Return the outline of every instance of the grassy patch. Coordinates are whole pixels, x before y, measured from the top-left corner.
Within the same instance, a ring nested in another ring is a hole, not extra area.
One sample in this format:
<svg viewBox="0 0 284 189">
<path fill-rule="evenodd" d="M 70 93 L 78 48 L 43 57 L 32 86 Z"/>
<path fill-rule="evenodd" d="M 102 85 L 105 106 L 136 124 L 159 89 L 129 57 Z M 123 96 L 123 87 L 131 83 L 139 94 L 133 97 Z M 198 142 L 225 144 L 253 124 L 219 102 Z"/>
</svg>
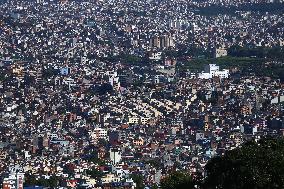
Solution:
<svg viewBox="0 0 284 189">
<path fill-rule="evenodd" d="M 235 67 L 242 68 L 253 66 L 256 67 L 262 66 L 264 63 L 265 62 L 264 59 L 255 58 L 243 57 L 231 57 L 227 56 L 227 57 L 214 58 L 204 59 L 196 59 L 186 62 L 184 62 L 180 64 L 179 65 L 181 69 L 187 69 L 191 71 L 202 71 L 205 65 L 211 64 L 215 64 L 219 65 L 221 69 L 227 69 Z"/>
<path fill-rule="evenodd" d="M 215 64 L 219 65 L 221 69 L 223 69 L 238 68 L 241 72 L 242 74 L 246 75 L 252 73 L 253 73 L 258 76 L 266 76 L 283 80 L 284 80 L 284 65 L 282 64 L 265 64 L 270 60 L 260 58 L 240 57 L 232 57 L 229 56 L 225 57 L 216 58 L 204 59 L 197 59 L 186 62 L 183 62 L 178 65 L 179 70 L 188 70 L 194 72 L 201 72 L 204 68 L 205 65 L 211 64 Z"/>
</svg>

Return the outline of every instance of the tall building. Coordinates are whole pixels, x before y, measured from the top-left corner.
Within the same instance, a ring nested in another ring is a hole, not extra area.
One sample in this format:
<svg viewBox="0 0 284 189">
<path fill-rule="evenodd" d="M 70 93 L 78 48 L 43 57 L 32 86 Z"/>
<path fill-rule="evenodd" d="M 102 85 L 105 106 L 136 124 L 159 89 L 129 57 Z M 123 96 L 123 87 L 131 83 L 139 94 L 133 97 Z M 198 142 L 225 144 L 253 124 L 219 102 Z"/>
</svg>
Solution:
<svg viewBox="0 0 284 189">
<path fill-rule="evenodd" d="M 150 39 L 150 43 L 149 44 L 150 48 L 165 48 L 174 47 L 174 41 L 172 36 L 170 35 L 172 34 L 162 34 L 164 35 L 159 36 L 161 35 L 156 35 Z"/>
<path fill-rule="evenodd" d="M 154 40 L 154 47 L 160 48 L 160 41 L 159 36 L 155 36 L 153 40 Z"/>
<path fill-rule="evenodd" d="M 160 42 L 161 46 L 160 44 L 161 48 L 166 48 L 170 47 L 170 37 L 166 35 L 162 35 L 160 38 Z"/>
<path fill-rule="evenodd" d="M 173 19 L 175 20 L 170 20 L 169 23 L 169 28 L 177 30 L 183 30 L 189 27 L 189 22 L 187 20 L 177 19 Z"/>
<path fill-rule="evenodd" d="M 109 152 L 110 154 L 110 158 L 113 164 L 116 164 L 120 162 L 121 160 L 121 150 L 117 148 L 111 148 Z"/>
</svg>

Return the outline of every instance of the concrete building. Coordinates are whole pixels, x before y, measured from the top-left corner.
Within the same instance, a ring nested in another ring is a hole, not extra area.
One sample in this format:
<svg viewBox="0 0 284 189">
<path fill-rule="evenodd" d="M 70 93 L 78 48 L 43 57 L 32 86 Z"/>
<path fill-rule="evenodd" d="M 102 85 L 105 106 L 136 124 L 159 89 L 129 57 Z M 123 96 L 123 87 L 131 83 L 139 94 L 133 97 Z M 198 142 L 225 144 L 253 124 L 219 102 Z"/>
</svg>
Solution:
<svg viewBox="0 0 284 189">
<path fill-rule="evenodd" d="M 117 148 L 111 148 L 109 152 L 110 154 L 110 159 L 114 165 L 115 164 L 116 164 L 120 162 L 121 160 L 121 150 Z"/>
<path fill-rule="evenodd" d="M 24 173 L 19 173 L 15 172 L 17 173 L 10 173 L 8 177 L 4 178 L 3 183 L 3 189 L 23 189 L 24 187 L 23 188 L 24 178 Z"/>
<path fill-rule="evenodd" d="M 216 48 L 214 54 L 214 58 L 217 58 L 227 56 L 227 50 L 224 48 Z"/>
<path fill-rule="evenodd" d="M 96 141 L 96 140 L 103 139 L 107 140 L 108 139 L 107 130 L 105 129 L 100 128 L 96 128 L 91 132 L 89 133 L 91 138 Z"/>
<path fill-rule="evenodd" d="M 229 76 L 229 70 L 225 69 L 221 71 L 219 70 L 219 66 L 218 66 L 215 64 L 208 64 L 210 65 L 206 65 L 204 69 L 204 72 L 200 73 L 198 76 L 198 78 L 203 79 L 210 79 L 214 77 L 224 78 L 228 78 Z"/>
</svg>

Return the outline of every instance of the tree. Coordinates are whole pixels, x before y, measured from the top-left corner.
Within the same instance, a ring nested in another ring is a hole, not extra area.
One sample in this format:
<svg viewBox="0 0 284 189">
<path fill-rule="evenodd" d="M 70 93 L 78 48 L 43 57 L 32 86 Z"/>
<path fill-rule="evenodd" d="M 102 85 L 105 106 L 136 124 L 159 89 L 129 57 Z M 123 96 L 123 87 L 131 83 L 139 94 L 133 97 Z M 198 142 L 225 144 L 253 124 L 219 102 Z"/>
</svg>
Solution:
<svg viewBox="0 0 284 189">
<path fill-rule="evenodd" d="M 160 184 L 161 188 L 162 189 L 179 189 L 183 188 L 188 189 L 193 189 L 194 187 L 194 182 L 191 177 L 191 176 L 186 173 L 182 172 L 173 172 L 173 173 L 163 179 L 162 180 Z"/>
<path fill-rule="evenodd" d="M 100 166 L 104 166 L 106 163 L 104 160 L 99 158 L 98 156 L 98 152 L 96 151 L 92 152 L 87 158 L 87 160 L 94 163 L 95 164 L 99 165 Z"/>
<path fill-rule="evenodd" d="M 46 68 L 48 69 L 43 69 L 43 73 L 42 77 L 46 79 L 54 76 L 59 74 L 59 71 L 52 68 Z"/>
<path fill-rule="evenodd" d="M 101 171 L 95 168 L 90 169 L 92 170 L 88 170 L 85 172 L 93 178 L 97 179 L 102 177 L 103 175 L 104 177 L 104 173 Z"/>
<path fill-rule="evenodd" d="M 58 177 L 55 176 L 51 176 L 49 180 L 48 178 L 48 186 L 53 187 L 53 188 L 58 186 L 58 181 L 59 183 Z"/>
<path fill-rule="evenodd" d="M 34 175 L 30 174 L 26 174 L 25 177 L 25 181 L 24 186 L 41 186 L 50 187 L 54 188 L 58 186 L 59 180 L 59 178 L 54 175 L 53 175 L 48 179 L 40 178 L 36 178 Z"/>
<path fill-rule="evenodd" d="M 34 175 L 30 174 L 25 174 L 25 179 L 24 186 L 35 186 L 37 183 L 36 177 Z"/>
<path fill-rule="evenodd" d="M 107 147 L 108 143 L 108 141 L 106 141 L 106 140 L 101 138 L 101 139 L 98 140 L 98 145 L 100 146 Z"/>
<path fill-rule="evenodd" d="M 158 189 L 158 188 L 157 184 L 155 184 L 150 188 L 153 189 Z"/>
<path fill-rule="evenodd" d="M 131 175 L 131 177 L 136 184 L 136 189 L 143 189 L 144 188 L 143 179 L 144 179 L 142 175 L 140 174 L 135 174 L 135 173 Z"/>
<path fill-rule="evenodd" d="M 205 167 L 207 175 L 207 177 L 205 180 L 205 189 L 217 188 L 246 189 L 244 188 L 259 189 L 268 189 L 272 188 L 275 189 L 284 187 L 284 139 L 263 139 L 258 142 L 260 143 L 253 142 L 245 143 L 242 147 L 226 152 L 224 156 L 214 158 L 209 161 Z"/>
</svg>

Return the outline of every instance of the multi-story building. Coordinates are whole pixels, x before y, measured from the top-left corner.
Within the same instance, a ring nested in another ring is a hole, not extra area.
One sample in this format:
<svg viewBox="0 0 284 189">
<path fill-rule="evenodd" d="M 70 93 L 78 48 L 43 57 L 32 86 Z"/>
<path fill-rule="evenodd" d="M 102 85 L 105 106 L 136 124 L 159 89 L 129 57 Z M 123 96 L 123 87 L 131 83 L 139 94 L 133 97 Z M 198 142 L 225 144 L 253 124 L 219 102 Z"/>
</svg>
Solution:
<svg viewBox="0 0 284 189">
<path fill-rule="evenodd" d="M 224 48 L 216 48 L 214 53 L 214 57 L 217 58 L 227 56 L 227 50 Z"/>
<path fill-rule="evenodd" d="M 95 128 L 94 130 L 89 133 L 90 134 L 90 138 L 95 141 L 100 140 L 98 139 L 103 139 L 107 140 L 108 138 L 107 130 L 102 128 Z"/>
<path fill-rule="evenodd" d="M 114 165 L 115 164 L 116 164 L 120 162 L 121 160 L 121 150 L 117 148 L 111 148 L 109 152 L 110 154 L 110 159 Z"/>
<path fill-rule="evenodd" d="M 215 64 L 208 64 L 210 65 L 206 65 L 204 69 L 204 72 L 201 73 L 197 76 L 201 79 L 210 79 L 214 77 L 224 78 L 228 78 L 229 76 L 229 70 L 225 69 L 221 71 L 219 70 L 219 66 L 218 66 Z"/>
<path fill-rule="evenodd" d="M 24 178 L 24 173 L 20 173 L 16 172 L 17 173 L 11 173 L 7 176 L 9 177 L 4 178 L 3 183 L 3 189 L 23 189 L 24 187 L 23 188 Z"/>
</svg>

